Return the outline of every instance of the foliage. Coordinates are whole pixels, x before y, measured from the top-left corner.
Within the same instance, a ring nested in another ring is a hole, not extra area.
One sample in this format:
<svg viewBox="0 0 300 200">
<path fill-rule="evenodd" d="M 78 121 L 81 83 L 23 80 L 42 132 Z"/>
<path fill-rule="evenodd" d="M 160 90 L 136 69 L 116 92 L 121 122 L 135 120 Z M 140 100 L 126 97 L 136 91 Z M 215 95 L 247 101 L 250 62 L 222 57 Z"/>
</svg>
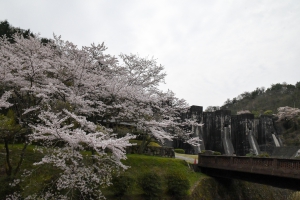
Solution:
<svg viewBox="0 0 300 200">
<path fill-rule="evenodd" d="M 245 155 L 248 157 L 255 157 L 266 158 L 270 157 L 268 153 L 266 152 L 261 152 L 260 154 L 256 155 L 253 150 L 254 149 L 250 149 L 250 152 L 247 154 Z"/>
<path fill-rule="evenodd" d="M 123 175 L 119 175 L 121 176 L 117 176 L 113 177 L 112 182 L 113 186 L 112 188 L 114 192 L 115 196 L 122 196 L 131 188 L 134 183 L 134 179 L 129 176 Z"/>
<path fill-rule="evenodd" d="M 9 91 L 7 91 L 1 96 L 0 101 L 0 109 L 3 108 L 10 108 L 8 107 L 12 106 L 12 104 L 6 101 L 10 98 L 10 97 L 12 93 Z"/>
<path fill-rule="evenodd" d="M 34 34 L 29 30 L 31 29 L 26 30 L 19 28 L 14 27 L 9 24 L 8 21 L 5 20 L 0 22 L 0 37 L 7 37 L 9 42 L 14 43 L 14 38 L 13 36 L 18 33 L 19 34 L 20 34 L 25 38 L 34 37 Z M 51 42 L 52 41 L 46 38 L 42 38 L 41 41 L 44 44 Z"/>
<path fill-rule="evenodd" d="M 273 111 L 271 110 L 267 110 L 262 114 L 267 115 L 272 115 L 273 113 Z"/>
<path fill-rule="evenodd" d="M 183 149 L 174 149 L 175 154 L 176 153 L 185 154 L 185 150 Z"/>
<path fill-rule="evenodd" d="M 5 171 L 8 179 L 14 179 L 10 176 L 16 176 L 16 175 L 20 170 L 23 160 L 24 152 L 27 146 L 27 142 L 23 147 L 23 149 L 21 155 L 20 153 L 19 161 L 16 163 L 11 162 L 11 153 L 8 146 L 9 142 L 16 140 L 21 136 L 24 131 L 21 126 L 16 123 L 16 121 L 14 113 L 12 110 L 9 110 L 6 115 L 4 115 L 0 114 L 0 140 L 4 141 L 6 151 L 5 158 Z"/>
<path fill-rule="evenodd" d="M 16 125 L 27 131 L 23 141 L 25 147 L 19 163 L 22 164 L 25 151 L 29 141 L 41 145 L 37 150 L 42 151 L 45 158 L 34 164 L 41 167 L 50 165 L 58 169 L 59 173 L 58 178 L 52 181 L 53 188 L 48 188 L 42 193 L 30 195 L 32 199 L 43 198 L 73 198 L 73 194 L 88 198 L 103 198 L 101 188 L 110 184 L 112 171 L 121 171 L 128 168 L 120 161 L 126 159 L 125 150 L 127 146 L 131 146 L 129 140 L 135 138 L 134 134 L 126 134 L 119 136 L 104 126 L 115 126 L 123 122 L 131 122 L 142 133 L 139 137 L 143 139 L 142 147 L 147 146 L 153 139 L 162 143 L 175 137 L 187 138 L 187 143 L 198 144 L 199 140 L 183 130 L 184 125 L 198 124 L 192 121 L 180 122 L 180 115 L 187 110 L 187 103 L 182 99 L 178 99 L 172 91 L 162 92 L 157 88 L 158 84 L 164 82 L 165 74 L 161 65 L 157 64 L 155 59 L 141 58 L 134 54 L 127 55 L 121 54 L 118 59 L 105 53 L 106 47 L 102 44 L 79 48 L 72 43 L 55 36 L 53 40 L 45 44 L 38 36 L 15 34 L 11 38 L 4 37 L 0 39 L 0 107 L 4 108 L 3 113 L 10 107 L 15 115 Z M 89 150 L 90 154 L 81 154 Z"/>
<path fill-rule="evenodd" d="M 24 30 L 19 28 L 15 28 L 13 27 L 5 20 L 0 22 L 0 37 L 3 37 L 4 35 L 8 38 L 11 43 L 15 42 L 13 38 L 13 35 L 17 33 L 22 34 L 23 37 L 28 38 L 29 36 L 33 37 L 34 36 L 32 32 L 28 29 L 29 30 Z"/>
<path fill-rule="evenodd" d="M 299 191 L 295 191 L 295 192 L 291 194 L 288 198 L 288 200 L 299 200 L 300 198 L 300 192 Z"/>
<path fill-rule="evenodd" d="M 179 197 L 181 197 L 186 196 L 190 187 L 190 183 L 189 183 L 188 179 L 181 174 L 177 173 L 171 173 L 173 174 L 168 174 L 166 177 L 167 184 L 168 188 L 168 193 L 178 198 Z"/>
<path fill-rule="evenodd" d="M 266 152 L 262 152 L 258 155 L 256 156 L 258 157 L 262 157 L 263 159 L 263 157 L 267 158 L 271 156 Z"/>
<path fill-rule="evenodd" d="M 12 187 L 12 183 L 14 182 L 14 179 L 10 177 L 4 177 L 0 179 L 0 183 L 4 183 L 6 184 L 2 184 L 0 188 L 0 195 L 0 199 L 2 199 L 1 197 L 4 197 L 14 193 L 19 193 L 21 190 L 21 188 L 19 184 L 17 184 Z"/>
<path fill-rule="evenodd" d="M 161 145 L 160 145 L 156 142 L 152 141 L 147 145 L 150 146 L 157 147 L 161 147 Z M 130 140 L 130 143 L 138 145 L 141 145 L 142 141 L 140 140 Z"/>
<path fill-rule="evenodd" d="M 214 155 L 222 155 L 221 152 L 214 151 L 213 154 Z"/>
<path fill-rule="evenodd" d="M 128 159 L 122 161 L 123 165 L 132 166 L 124 172 L 120 174 L 129 177 L 133 179 L 133 185 L 129 188 L 125 194 L 128 199 L 141 199 L 133 197 L 139 197 L 143 193 L 142 189 L 138 187 L 137 182 L 139 178 L 145 173 L 152 171 L 158 173 L 161 177 L 165 177 L 168 174 L 177 173 L 181 174 L 188 179 L 191 185 L 194 185 L 198 180 L 205 175 L 191 171 L 185 162 L 181 160 L 177 159 L 167 158 L 161 157 L 134 154 L 128 155 Z M 27 188 L 21 191 L 22 196 L 27 196 L 34 193 L 39 193 L 46 188 L 50 186 L 51 181 L 55 180 L 55 178 L 60 173 L 57 169 L 49 165 L 39 166 L 33 166 L 32 163 L 40 161 L 43 156 L 41 152 L 35 151 L 35 146 L 29 145 L 26 152 L 24 161 L 22 167 L 24 169 L 34 169 L 34 173 L 30 177 L 30 178 L 20 183 L 21 188 Z M 16 158 L 18 158 L 20 151 L 21 153 L 22 145 L 20 144 L 10 144 L 12 152 L 12 162 L 14 162 Z M 0 191 L 4 190 L 7 185 L 9 190 L 13 192 L 17 188 L 12 188 L 8 185 L 9 183 L 5 181 L 6 177 L 2 172 L 0 167 Z M 114 195 L 114 191 L 111 187 L 103 188 L 103 193 L 108 199 L 112 199 Z M 3 144 L 0 144 L 0 154 L 5 152 Z M 3 163 L 5 161 L 4 157 L 0 156 L 0 163 Z M 91 155 L 90 152 L 83 152 L 83 155 Z M 165 184 L 162 187 L 166 193 L 166 186 Z M 1 193 L 0 193 L 1 197 L 6 196 Z"/>
<path fill-rule="evenodd" d="M 237 114 L 238 115 L 244 114 L 248 114 L 252 113 L 248 110 L 240 110 L 242 111 L 238 111 Z"/>
<path fill-rule="evenodd" d="M 253 110 L 250 112 L 254 115 L 254 119 L 255 117 L 256 119 L 260 117 L 261 115 L 260 111 L 254 110 Z"/>
<path fill-rule="evenodd" d="M 9 139 L 14 138 L 16 133 L 17 133 L 21 130 L 21 126 L 16 123 L 16 121 L 14 113 L 12 110 L 9 110 L 6 115 L 0 114 L 0 129 L 1 133 L 0 135 L 0 139 Z"/>
<path fill-rule="evenodd" d="M 253 149 L 249 149 L 249 153 L 245 155 L 248 157 L 255 157 L 257 155 L 255 154 Z"/>
<path fill-rule="evenodd" d="M 197 200 L 201 199 L 210 200 L 223 199 L 221 200 L 244 199 L 250 199 L 283 200 L 289 199 L 289 196 L 295 192 L 291 190 L 282 189 L 265 185 L 243 181 L 235 179 L 224 179 L 208 177 L 205 177 L 200 180 L 198 185 L 195 188 L 189 199 L 193 200 Z"/>
<path fill-rule="evenodd" d="M 66 193 L 78 193 L 90 197 L 97 198 L 102 195 L 99 186 L 108 186 L 112 170 L 117 170 L 121 167 L 126 169 L 126 166 L 123 165 L 120 160 L 125 158 L 125 149 L 129 144 L 128 140 L 132 138 L 132 136 L 128 135 L 122 138 L 115 138 L 108 132 L 99 132 L 94 124 L 76 116 L 68 111 L 64 111 L 68 116 L 63 117 L 50 112 L 41 112 L 40 118 L 46 125 L 31 126 L 36 131 L 30 136 L 36 140 L 40 140 L 44 147 L 48 150 L 39 148 L 42 151 L 46 153 L 42 161 L 35 163 L 35 165 L 41 165 L 50 164 L 63 171 L 53 184 L 55 184 L 55 189 L 59 191 L 69 191 Z M 65 124 L 66 120 L 74 120 L 78 123 L 76 129 L 72 129 L 73 125 Z M 79 152 L 90 148 L 94 154 L 84 156 Z M 58 147 L 55 145 L 58 141 L 64 143 L 63 147 Z M 111 153 L 107 154 L 103 149 L 104 145 Z"/>
<path fill-rule="evenodd" d="M 272 84 L 270 88 L 265 89 L 264 87 L 258 88 L 251 92 L 245 92 L 232 99 L 227 99 L 221 109 L 229 109 L 234 114 L 240 110 L 248 110 L 258 112 L 258 114 L 253 113 L 257 117 L 267 111 L 271 109 L 273 113 L 277 113 L 277 108 L 286 106 L 293 107 L 300 107 L 300 82 L 298 82 L 294 85 L 285 83 Z"/>
<path fill-rule="evenodd" d="M 282 120 L 289 120 L 294 118 L 300 116 L 300 109 L 298 108 L 292 108 L 287 106 L 285 107 L 279 107 L 278 109 L 278 113 L 275 115 L 277 116 L 279 121 Z"/>
<path fill-rule="evenodd" d="M 161 196 L 162 192 L 162 179 L 157 173 L 153 172 L 149 172 L 144 174 L 139 178 L 139 182 L 138 182 L 141 188 L 142 188 L 147 199 L 156 199 Z"/>
<path fill-rule="evenodd" d="M 220 108 L 219 106 L 208 106 L 205 110 L 205 112 L 214 112 L 221 109 Z"/>
</svg>

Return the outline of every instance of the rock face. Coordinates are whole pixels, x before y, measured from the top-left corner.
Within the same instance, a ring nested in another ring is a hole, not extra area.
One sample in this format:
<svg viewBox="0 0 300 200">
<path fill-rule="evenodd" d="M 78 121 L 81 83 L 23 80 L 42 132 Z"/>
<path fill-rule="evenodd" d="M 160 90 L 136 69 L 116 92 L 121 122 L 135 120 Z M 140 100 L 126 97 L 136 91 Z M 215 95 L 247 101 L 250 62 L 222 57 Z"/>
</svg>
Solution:
<svg viewBox="0 0 300 200">
<path fill-rule="evenodd" d="M 278 153 L 280 148 L 283 146 L 281 141 L 278 136 L 274 122 L 271 116 L 263 115 L 258 119 L 254 119 L 254 115 L 249 113 L 238 115 L 231 115 L 231 110 L 220 110 L 213 112 L 203 112 L 203 108 L 200 106 L 191 106 L 189 112 L 182 115 L 182 120 L 189 119 L 195 120 L 199 123 L 203 123 L 203 126 L 199 127 L 186 127 L 186 131 L 191 131 L 193 136 L 201 139 L 200 147 L 193 147 L 185 143 L 179 139 L 174 141 L 171 145 L 175 148 L 181 148 L 185 149 L 186 153 L 191 153 L 195 154 L 200 152 L 203 150 L 211 150 L 220 152 L 221 154 L 230 155 L 244 156 L 249 153 L 258 155 L 262 152 L 267 153 L 271 155 L 275 148 L 275 146 Z"/>
</svg>

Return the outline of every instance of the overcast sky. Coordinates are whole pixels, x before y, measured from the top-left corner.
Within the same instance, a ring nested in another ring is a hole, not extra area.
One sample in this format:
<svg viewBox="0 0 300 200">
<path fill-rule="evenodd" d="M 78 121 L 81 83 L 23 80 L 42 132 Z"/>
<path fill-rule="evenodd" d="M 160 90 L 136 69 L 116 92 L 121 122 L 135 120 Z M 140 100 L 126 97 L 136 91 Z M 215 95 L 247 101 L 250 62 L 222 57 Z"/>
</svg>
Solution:
<svg viewBox="0 0 300 200">
<path fill-rule="evenodd" d="M 131 53 L 138 54 L 142 57 L 153 57 L 165 67 L 166 76 L 166 84 L 162 85 L 161 89 L 174 91 L 177 97 L 186 99 L 190 105 L 199 105 L 205 107 L 212 105 L 221 106 L 227 98 L 231 99 L 246 91 L 252 91 L 257 87 L 270 87 L 272 83 L 286 82 L 293 85 L 300 80 L 300 0 L 271 0 L 267 1 L 259 0 L 202 0 L 171 0 L 167 1 L 161 0 L 68 0 L 0 0 L 0 20 L 7 20 L 11 25 L 25 29 L 29 29 L 35 33 L 40 33 L 42 37 L 52 38 L 54 33 L 62 36 L 62 39 L 71 41 L 79 46 L 104 42 L 108 48 L 107 52 L 117 56 L 121 53 L 127 54 Z"/>
</svg>

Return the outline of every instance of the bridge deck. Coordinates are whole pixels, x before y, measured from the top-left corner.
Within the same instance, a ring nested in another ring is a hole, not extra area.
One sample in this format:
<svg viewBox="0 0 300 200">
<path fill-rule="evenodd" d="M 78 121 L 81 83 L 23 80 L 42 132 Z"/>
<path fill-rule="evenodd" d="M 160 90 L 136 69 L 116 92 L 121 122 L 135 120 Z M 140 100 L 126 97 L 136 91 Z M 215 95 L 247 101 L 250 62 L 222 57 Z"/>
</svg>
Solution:
<svg viewBox="0 0 300 200">
<path fill-rule="evenodd" d="M 248 178 L 252 176 L 252 179 L 257 179 L 266 178 L 270 180 L 283 181 L 286 183 L 292 183 L 298 186 L 294 187 L 287 186 L 286 188 L 296 189 L 299 190 L 300 186 L 300 160 L 292 159 L 266 158 L 248 157 L 226 156 L 212 156 L 199 154 L 198 165 L 201 169 L 205 169 L 214 173 L 211 175 L 218 174 L 216 176 L 228 178 L 237 174 L 241 175 L 247 174 Z M 265 183 L 260 180 L 254 181 L 250 179 L 250 181 L 256 182 Z"/>
</svg>

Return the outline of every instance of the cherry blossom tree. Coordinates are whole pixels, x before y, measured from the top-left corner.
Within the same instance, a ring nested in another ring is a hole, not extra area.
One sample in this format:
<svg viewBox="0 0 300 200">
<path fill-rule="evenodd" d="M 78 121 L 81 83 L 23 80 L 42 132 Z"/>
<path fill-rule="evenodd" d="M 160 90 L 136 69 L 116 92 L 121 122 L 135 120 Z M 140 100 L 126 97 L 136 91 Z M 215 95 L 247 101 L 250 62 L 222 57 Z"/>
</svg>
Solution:
<svg viewBox="0 0 300 200">
<path fill-rule="evenodd" d="M 166 75 L 163 71 L 163 66 L 157 64 L 155 59 L 140 58 L 140 56 L 120 54 L 120 61 L 115 57 L 105 53 L 106 47 L 102 44 L 79 48 L 72 43 L 55 36 L 53 41 L 44 45 L 38 36 L 26 39 L 19 35 L 15 35 L 13 45 L 4 36 L 0 42 L 0 106 L 6 109 L 10 107 L 14 112 L 18 123 L 21 127 L 26 129 L 25 150 L 29 141 L 36 142 L 42 146 L 44 158 L 34 165 L 53 165 L 59 172 L 59 178 L 52 181 L 53 187 L 38 194 L 31 195 L 28 199 L 45 198 L 69 199 L 75 194 L 88 199 L 98 199 L 103 197 L 99 187 L 109 185 L 112 171 L 127 169 L 120 161 L 126 159 L 125 148 L 131 145 L 128 140 L 136 137 L 130 134 L 120 137 L 103 126 L 108 122 L 130 121 L 140 130 L 144 133 L 144 146 L 148 143 L 150 138 L 154 138 L 159 141 L 171 140 L 175 137 L 185 137 L 190 143 L 197 145 L 199 139 L 190 137 L 181 127 L 187 125 L 197 125 L 192 121 L 181 122 L 180 114 L 187 111 L 189 105 L 182 99 L 177 99 L 172 91 L 163 92 L 156 87 L 164 81 Z M 82 154 L 83 151 L 92 152 L 89 156 Z"/>
<path fill-rule="evenodd" d="M 8 102 L 7 101 L 11 94 L 11 93 L 10 91 L 6 91 L 2 96 L 0 99 L 0 109 L 3 108 L 10 108 L 8 107 L 12 106 L 12 104 Z"/>
<path fill-rule="evenodd" d="M 248 110 L 239 110 L 241 111 L 237 111 L 237 115 L 246 114 L 250 114 L 252 113 Z"/>
<path fill-rule="evenodd" d="M 125 148 L 131 145 L 128 140 L 135 137 L 128 135 L 119 139 L 107 129 L 101 133 L 91 121 L 83 125 L 84 118 L 96 114 L 100 115 L 104 108 L 103 103 L 94 98 L 95 92 L 99 94 L 105 85 L 101 73 L 101 69 L 97 68 L 98 63 L 91 56 L 91 52 L 104 49 L 102 45 L 80 50 L 70 42 L 63 43 L 57 36 L 54 44 L 42 45 L 38 38 L 25 39 L 19 36 L 14 36 L 15 43 L 11 44 L 4 37 L 1 41 L 1 87 L 12 92 L 5 92 L 1 98 L 1 107 L 12 106 L 18 117 L 18 123 L 31 128 L 30 140 L 39 142 L 49 149 L 42 161 L 36 164 L 51 164 L 60 169 L 61 173 L 60 178 L 53 183 L 58 191 L 65 191 L 57 194 L 66 198 L 74 193 L 65 192 L 66 189 L 79 191 L 80 195 L 92 198 L 91 194 L 98 199 L 101 195 L 100 186 L 110 185 L 110 172 L 115 168 L 127 168 L 119 161 L 125 158 Z M 92 150 L 92 165 L 77 165 L 82 159 L 81 150 Z M 48 198 L 50 194 L 57 195 L 49 190 L 37 197 L 33 195 L 32 198 Z M 55 142 L 62 142 L 64 147 L 57 147 Z M 103 151 L 108 149 L 113 155 L 108 155 Z M 102 63 L 106 61 L 105 57 L 98 60 Z M 64 128 L 59 128 L 60 123 L 65 123 Z M 81 125 L 75 129 L 73 128 L 75 123 Z M 71 114 L 73 120 L 66 121 Z M 7 101 L 11 93 L 11 103 Z M 51 137 L 53 133 L 59 134 Z M 59 124 L 56 118 L 60 119 Z M 71 136 L 76 135 L 77 139 Z M 46 135 L 43 139 L 42 135 Z"/>
<path fill-rule="evenodd" d="M 52 183 L 56 187 L 37 197 L 42 198 L 56 198 L 54 190 L 62 191 L 66 194 L 60 194 L 60 197 L 67 199 L 74 197 L 73 194 L 90 199 L 98 199 L 103 198 L 100 188 L 110 185 L 111 175 L 113 171 L 128 168 L 121 163 L 121 159 L 126 159 L 125 150 L 127 146 L 130 146 L 129 140 L 135 137 L 128 134 L 124 137 L 118 138 L 111 131 L 104 128 L 89 121 L 84 117 L 76 115 L 66 110 L 59 113 L 54 113 L 50 111 L 42 111 L 38 118 L 45 122 L 32 127 L 34 131 L 31 136 L 32 140 L 41 142 L 45 148 L 40 148 L 45 154 L 44 158 L 39 162 L 34 165 L 41 165 L 48 164 L 52 165 L 61 171 L 60 176 Z M 87 150 L 92 150 L 96 153 L 89 155 L 84 155 L 79 152 Z M 65 144 L 61 147 L 55 145 L 59 142 Z M 66 123 L 71 117 L 74 123 Z M 36 194 L 28 198 L 37 199 Z M 75 122 L 77 123 L 75 129 Z"/>
<path fill-rule="evenodd" d="M 285 120 L 289 120 L 293 119 L 298 116 L 300 116 L 300 109 L 298 108 L 293 108 L 286 106 L 284 107 L 280 107 L 276 110 L 278 110 L 278 113 L 275 115 L 278 117 L 278 121 Z"/>
</svg>

